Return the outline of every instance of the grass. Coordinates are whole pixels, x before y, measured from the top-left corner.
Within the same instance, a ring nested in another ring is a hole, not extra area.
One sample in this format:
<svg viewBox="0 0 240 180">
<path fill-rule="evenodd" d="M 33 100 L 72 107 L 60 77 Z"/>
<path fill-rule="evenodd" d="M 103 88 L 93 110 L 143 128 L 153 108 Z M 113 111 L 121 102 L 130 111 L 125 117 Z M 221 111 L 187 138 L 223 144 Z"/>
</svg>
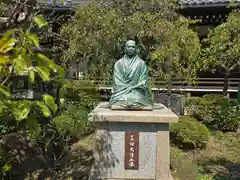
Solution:
<svg viewBox="0 0 240 180">
<path fill-rule="evenodd" d="M 211 137 L 205 150 L 183 151 L 173 146 L 172 145 L 171 152 L 171 162 L 173 175 L 175 176 L 175 179 L 184 180 L 240 180 L 240 133 L 224 133 L 218 132 L 211 136 Z"/>
</svg>

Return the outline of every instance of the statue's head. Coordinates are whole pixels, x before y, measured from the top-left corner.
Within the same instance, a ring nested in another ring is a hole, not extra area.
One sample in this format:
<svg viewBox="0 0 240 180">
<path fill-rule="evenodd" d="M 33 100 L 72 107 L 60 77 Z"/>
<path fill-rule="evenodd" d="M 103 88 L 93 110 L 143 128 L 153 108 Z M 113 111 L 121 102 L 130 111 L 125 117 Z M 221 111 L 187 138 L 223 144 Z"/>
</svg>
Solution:
<svg viewBox="0 0 240 180">
<path fill-rule="evenodd" d="M 126 55 L 130 56 L 131 57 L 135 56 L 137 52 L 136 42 L 132 40 L 128 40 L 125 45 L 125 51 Z"/>
</svg>

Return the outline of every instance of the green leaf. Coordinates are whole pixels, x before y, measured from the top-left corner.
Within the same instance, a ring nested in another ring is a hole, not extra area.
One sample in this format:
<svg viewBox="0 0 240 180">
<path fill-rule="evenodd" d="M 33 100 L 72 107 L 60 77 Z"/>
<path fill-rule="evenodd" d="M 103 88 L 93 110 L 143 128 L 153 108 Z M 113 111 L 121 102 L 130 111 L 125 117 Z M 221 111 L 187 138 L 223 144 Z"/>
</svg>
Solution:
<svg viewBox="0 0 240 180">
<path fill-rule="evenodd" d="M 45 103 L 41 101 L 38 101 L 36 102 L 38 106 L 40 106 L 41 109 L 44 115 L 44 116 L 49 117 L 51 115 L 51 111 L 50 110 Z"/>
<path fill-rule="evenodd" d="M 56 64 L 54 64 L 52 60 L 50 60 L 47 56 L 43 55 L 45 54 L 37 53 L 37 58 L 45 62 L 40 64 L 44 65 L 48 65 L 48 67 L 56 73 L 59 73 L 57 74 L 61 77 L 64 77 L 65 75 L 64 69 L 60 66 Z"/>
<path fill-rule="evenodd" d="M 4 165 L 2 168 L 2 172 L 9 172 L 7 171 L 11 170 L 12 166 L 10 163 L 11 162 L 8 162 L 5 164 Z"/>
<path fill-rule="evenodd" d="M 37 120 L 38 119 L 36 119 L 32 117 L 28 117 L 26 120 L 26 124 L 31 134 L 35 137 L 39 136 L 40 132 L 41 132 L 41 128 Z"/>
<path fill-rule="evenodd" d="M 49 107 L 51 108 L 53 112 L 56 112 L 58 107 L 55 103 L 55 99 L 51 96 L 46 94 L 44 96 L 43 94 L 43 99 L 44 101 L 48 106 Z"/>
<path fill-rule="evenodd" d="M 1 115 L 5 107 L 4 103 L 1 101 L 0 102 L 0 113 Z"/>
<path fill-rule="evenodd" d="M 9 97 L 11 95 L 10 92 L 9 87 L 5 86 L 1 84 L 0 85 L 0 93 L 7 97 Z"/>
<path fill-rule="evenodd" d="M 55 64 L 52 66 L 53 71 L 59 74 L 57 75 L 60 76 L 62 79 L 65 75 L 65 72 L 63 68 L 62 67 Z"/>
<path fill-rule="evenodd" d="M 40 28 L 47 25 L 48 24 L 46 20 L 41 16 L 39 15 L 40 16 L 35 16 L 34 19 L 35 24 L 36 23 L 39 28 Z"/>
<path fill-rule="evenodd" d="M 30 82 L 34 82 L 35 80 L 35 72 L 32 70 L 31 70 L 28 72 L 29 74 L 28 73 L 29 77 L 28 75 Z"/>
<path fill-rule="evenodd" d="M 13 115 L 16 120 L 20 121 L 27 118 L 28 115 L 30 111 L 31 107 L 29 103 L 25 101 L 25 102 L 23 101 L 22 103 L 22 101 L 15 104 L 12 104 L 13 107 L 12 110 Z"/>
<path fill-rule="evenodd" d="M 34 44 L 36 47 L 39 47 L 39 39 L 37 35 L 32 33 L 29 33 L 27 36 Z"/>
<path fill-rule="evenodd" d="M 21 73 L 26 71 L 27 69 L 27 59 L 25 59 L 22 55 L 18 55 L 13 61 L 16 63 L 15 67 L 16 73 L 21 74 Z"/>
<path fill-rule="evenodd" d="M 39 53 L 37 53 L 37 58 L 38 58 L 44 61 L 48 64 L 51 64 L 52 66 L 53 63 L 48 57 L 43 54 Z"/>
<path fill-rule="evenodd" d="M 36 67 L 35 68 L 37 72 L 38 72 L 40 76 L 43 81 L 49 81 L 50 79 L 50 74 L 49 70 L 45 67 L 38 66 Z"/>
<path fill-rule="evenodd" d="M 9 39 L 4 41 L 0 40 L 0 44 L 1 44 L 0 48 L 0 52 L 2 53 L 6 53 L 11 50 L 12 50 L 16 42 L 16 40 L 12 38 Z"/>
<path fill-rule="evenodd" d="M 4 64 L 8 62 L 9 62 L 9 58 L 2 56 L 0 56 L 0 64 Z"/>
<path fill-rule="evenodd" d="M 11 39 L 13 38 L 11 38 L 12 34 L 17 30 L 14 29 L 10 29 L 12 30 L 8 30 L 0 40 L 0 47 L 1 47 L 7 42 Z"/>
</svg>

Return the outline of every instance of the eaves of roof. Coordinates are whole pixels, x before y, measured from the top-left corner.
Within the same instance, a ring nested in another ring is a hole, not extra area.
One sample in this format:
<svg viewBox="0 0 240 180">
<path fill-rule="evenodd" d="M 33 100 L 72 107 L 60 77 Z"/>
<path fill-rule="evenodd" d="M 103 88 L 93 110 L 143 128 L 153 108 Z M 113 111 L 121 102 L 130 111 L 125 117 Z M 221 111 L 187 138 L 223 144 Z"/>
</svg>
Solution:
<svg viewBox="0 0 240 180">
<path fill-rule="evenodd" d="M 226 7 L 230 5 L 231 6 L 236 6 L 240 5 L 240 0 L 179 0 L 178 4 L 180 7 L 181 8 L 192 8 L 211 7 Z M 65 0 L 65 3 L 63 4 L 59 2 L 61 0 L 57 0 L 57 3 L 54 6 L 51 2 L 51 0 L 38 0 L 39 4 L 44 7 L 44 9 L 66 10 L 72 10 L 76 8 L 76 7 L 87 3 L 88 0 Z M 108 6 L 111 4 L 111 0 L 105 0 L 103 6 Z"/>
<path fill-rule="evenodd" d="M 232 6 L 236 6 L 240 5 L 240 0 L 181 0 L 177 3 L 181 6 L 179 7 L 186 8 L 191 8 L 208 7 L 223 7 Z"/>
</svg>

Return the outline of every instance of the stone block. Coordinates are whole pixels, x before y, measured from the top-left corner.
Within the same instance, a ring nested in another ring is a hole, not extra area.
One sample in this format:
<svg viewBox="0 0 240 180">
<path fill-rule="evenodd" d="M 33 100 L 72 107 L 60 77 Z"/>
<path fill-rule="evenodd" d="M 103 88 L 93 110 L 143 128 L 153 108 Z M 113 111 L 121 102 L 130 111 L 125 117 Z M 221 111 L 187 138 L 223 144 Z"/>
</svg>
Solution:
<svg viewBox="0 0 240 180">
<path fill-rule="evenodd" d="M 96 140 L 94 146 L 94 163 L 90 175 L 90 180 L 104 179 L 109 180 L 128 180 L 132 179 L 151 180 L 172 180 L 170 171 L 169 132 L 169 123 L 178 121 L 177 115 L 163 105 L 157 105 L 158 109 L 154 109 L 153 111 L 115 111 L 108 108 L 106 103 L 100 103 L 91 114 L 91 120 L 96 122 Z M 139 135 L 139 140 L 138 169 L 125 169 L 125 132 L 137 132 Z"/>
</svg>

